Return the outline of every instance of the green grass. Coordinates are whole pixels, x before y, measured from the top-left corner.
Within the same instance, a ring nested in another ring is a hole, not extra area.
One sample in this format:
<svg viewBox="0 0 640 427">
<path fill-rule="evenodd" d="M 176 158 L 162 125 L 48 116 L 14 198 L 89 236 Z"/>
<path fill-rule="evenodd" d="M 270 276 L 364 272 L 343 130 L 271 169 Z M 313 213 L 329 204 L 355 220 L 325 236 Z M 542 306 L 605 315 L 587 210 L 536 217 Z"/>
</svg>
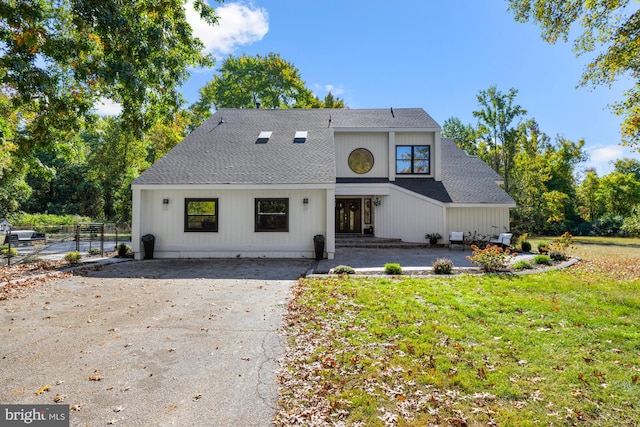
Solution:
<svg viewBox="0 0 640 427">
<path fill-rule="evenodd" d="M 581 263 L 572 269 L 524 276 L 470 275 L 426 279 L 403 277 L 381 279 L 353 277 L 302 280 L 294 291 L 286 322 L 289 347 L 281 377 L 281 399 L 276 424 L 311 424 L 310 419 L 374 426 L 389 424 L 408 426 L 437 425 L 553 425 L 632 426 L 640 419 L 640 328 L 640 276 L 634 266 L 640 261 L 638 252 L 628 261 L 615 264 L 622 274 L 612 280 L 610 262 L 600 269 L 597 260 Z M 601 247 L 602 258 L 612 253 L 610 246 Z"/>
</svg>

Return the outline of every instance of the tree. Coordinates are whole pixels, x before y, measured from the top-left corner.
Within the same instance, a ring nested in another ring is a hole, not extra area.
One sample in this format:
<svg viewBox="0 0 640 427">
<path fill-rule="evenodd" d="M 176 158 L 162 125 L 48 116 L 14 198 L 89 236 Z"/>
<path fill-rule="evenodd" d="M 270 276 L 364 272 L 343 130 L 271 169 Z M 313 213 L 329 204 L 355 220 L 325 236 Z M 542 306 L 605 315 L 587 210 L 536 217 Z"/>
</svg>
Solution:
<svg viewBox="0 0 640 427">
<path fill-rule="evenodd" d="M 552 44 L 560 40 L 567 42 L 572 31 L 572 24 L 578 22 L 582 28 L 582 34 L 578 35 L 573 43 L 575 54 L 581 55 L 599 50 L 601 51 L 587 66 L 582 76 L 581 85 L 586 86 L 610 85 L 621 77 L 628 76 L 635 80 L 634 86 L 625 92 L 623 99 L 612 106 L 614 112 L 622 117 L 622 143 L 640 150 L 640 60 L 640 8 L 629 6 L 630 0 L 507 0 L 509 4 L 508 10 L 514 13 L 516 21 L 523 22 L 531 21 L 541 26 L 543 39 Z"/>
<path fill-rule="evenodd" d="M 598 197 L 600 185 L 600 179 L 595 171 L 592 170 L 587 172 L 586 176 L 577 188 L 576 191 L 581 204 L 579 209 L 582 217 L 587 221 L 592 222 L 602 214 L 604 208 L 603 207 L 600 198 Z"/>
<path fill-rule="evenodd" d="M 624 159 L 619 159 L 614 162 L 615 173 L 616 172 L 624 174 L 630 173 L 634 175 L 636 179 L 640 181 L 640 160 L 629 158 L 622 158 Z"/>
<path fill-rule="evenodd" d="M 600 178 L 600 185 L 597 194 L 598 198 L 605 208 L 607 215 L 615 216 L 617 215 L 623 217 L 631 215 L 635 206 L 640 205 L 640 180 L 637 180 L 634 175 L 629 173 L 625 174 L 614 172 Z"/>
<path fill-rule="evenodd" d="M 456 117 L 452 117 L 445 120 L 442 127 L 442 137 L 450 138 L 463 150 L 469 155 L 473 155 L 477 154 L 476 137 L 476 131 L 471 124 L 464 125 L 460 119 Z"/>
<path fill-rule="evenodd" d="M 213 62 L 202 53 L 203 44 L 194 36 L 185 14 L 186 0 L 168 0 L 160 2 L 149 0 L 124 1 L 116 0 L 8 0 L 0 3 L 0 80 L 2 91 L 10 96 L 14 108 L 28 111 L 33 118 L 24 123 L 24 131 L 17 136 L 19 146 L 49 145 L 65 142 L 91 119 L 93 105 L 102 96 L 122 105 L 121 124 L 139 135 L 153 123 L 155 117 L 169 115 L 183 102 L 178 89 L 188 76 L 189 67 L 209 65 Z M 204 19 L 213 25 L 217 19 L 213 10 L 202 0 L 195 0 L 194 5 Z"/>
<path fill-rule="evenodd" d="M 343 108 L 345 107 L 344 102 L 341 98 L 335 98 L 330 90 L 327 95 L 325 97 L 323 103 L 324 108 Z"/>
<path fill-rule="evenodd" d="M 322 107 L 323 105 L 305 85 L 300 76 L 299 70 L 291 63 L 285 60 L 275 53 L 270 53 L 265 56 L 258 55 L 254 56 L 243 55 L 237 58 L 232 56 L 226 58 L 218 72 L 208 84 L 200 90 L 200 98 L 194 107 L 197 116 L 202 120 L 208 117 L 212 108 L 258 108 L 294 108 L 301 108 Z"/>
<path fill-rule="evenodd" d="M 517 124 L 513 122 L 528 112 L 518 105 L 513 105 L 518 91 L 512 87 L 506 95 L 493 86 L 488 89 L 480 91 L 477 97 L 480 109 L 473 112 L 474 117 L 478 118 L 478 130 L 493 150 L 493 167 L 496 172 L 502 173 L 505 181 L 505 190 L 509 192 L 514 157 L 517 149 L 516 144 L 518 137 Z"/>
</svg>

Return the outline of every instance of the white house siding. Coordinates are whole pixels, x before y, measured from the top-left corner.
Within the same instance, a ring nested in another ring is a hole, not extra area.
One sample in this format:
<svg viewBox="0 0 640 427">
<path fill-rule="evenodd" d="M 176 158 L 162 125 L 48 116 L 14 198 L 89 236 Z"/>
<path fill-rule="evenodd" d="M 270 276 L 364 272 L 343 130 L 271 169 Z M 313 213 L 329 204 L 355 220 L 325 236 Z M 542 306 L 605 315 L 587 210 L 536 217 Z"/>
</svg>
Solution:
<svg viewBox="0 0 640 427">
<path fill-rule="evenodd" d="M 490 236 L 505 232 L 510 230 L 509 211 L 509 207 L 496 207 L 476 206 L 474 207 L 447 207 L 446 212 L 446 220 L 447 224 L 446 237 L 448 240 L 448 236 L 451 231 L 462 231 L 466 235 L 476 232 L 480 234 Z"/>
<path fill-rule="evenodd" d="M 144 206 L 144 211 L 140 212 L 139 224 L 134 223 L 133 238 L 133 249 L 138 259 L 143 258 L 143 248 L 139 241 L 140 237 L 145 234 L 153 234 L 155 238 L 154 258 L 203 258 L 226 257 L 267 257 L 271 258 L 314 257 L 313 236 L 318 233 L 327 236 L 327 201 L 326 189 L 309 189 L 295 190 L 260 188 L 246 189 L 212 189 L 192 190 L 182 189 L 160 190 L 140 190 L 138 209 Z M 184 232 L 184 198 L 218 198 L 218 232 Z M 289 198 L 289 232 L 255 232 L 255 198 Z M 137 206 L 134 187 L 134 211 Z M 170 204 L 163 204 L 163 199 L 168 199 Z M 305 198 L 309 200 L 308 204 L 302 203 Z"/>
<path fill-rule="evenodd" d="M 444 228 L 444 214 L 443 204 L 397 187 L 391 187 L 389 196 L 381 197 L 381 205 L 374 207 L 375 223 L 375 237 L 392 238 L 399 238 L 404 242 L 425 243 L 424 234 L 431 232 L 441 232 Z"/>
<path fill-rule="evenodd" d="M 355 177 L 384 178 L 388 177 L 388 152 L 389 134 L 385 132 L 374 133 L 370 132 L 359 133 L 355 132 L 340 133 L 336 132 L 334 136 L 335 140 L 336 164 L 336 172 L 338 177 Z M 357 174 L 350 169 L 348 163 L 348 158 L 351 152 L 358 148 L 365 148 L 371 152 L 374 158 L 374 163 L 373 167 L 368 173 L 362 174 Z"/>
</svg>

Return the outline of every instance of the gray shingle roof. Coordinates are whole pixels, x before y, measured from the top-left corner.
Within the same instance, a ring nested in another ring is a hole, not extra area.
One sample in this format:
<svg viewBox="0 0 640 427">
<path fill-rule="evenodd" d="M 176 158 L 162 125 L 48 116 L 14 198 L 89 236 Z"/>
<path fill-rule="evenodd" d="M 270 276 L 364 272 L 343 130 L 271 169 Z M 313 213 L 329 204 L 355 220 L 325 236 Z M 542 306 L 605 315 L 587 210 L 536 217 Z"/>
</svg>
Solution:
<svg viewBox="0 0 640 427">
<path fill-rule="evenodd" d="M 439 125 L 421 108 L 409 109 L 381 109 L 360 110 L 340 109 L 294 109 L 276 110 L 254 109 L 221 109 L 134 181 L 135 185 L 154 184 L 327 184 L 345 182 L 344 178 L 336 178 L 334 139 L 334 129 L 349 128 L 388 128 L 439 129 Z M 430 178 L 397 178 L 394 184 L 441 202 L 514 204 L 513 199 L 494 182 L 501 178 L 479 158 L 469 156 L 457 147 L 453 141 L 442 138 L 442 183 Z M 295 131 L 308 131 L 305 143 L 294 143 Z M 272 131 L 267 143 L 256 143 L 262 131 Z"/>
<path fill-rule="evenodd" d="M 503 179 L 481 159 L 477 157 L 468 155 L 456 145 L 454 141 L 442 137 L 442 182 L 453 203 L 515 204 L 514 200 L 497 184 L 495 184 Z"/>
<path fill-rule="evenodd" d="M 179 144 L 135 180 L 134 184 L 282 184 L 335 183 L 335 158 L 333 142 L 333 130 L 328 127 L 328 114 L 319 110 L 291 109 L 287 110 L 233 109 L 222 109 L 191 133 Z M 295 131 L 309 131 L 305 143 L 293 143 Z M 272 131 L 267 143 L 256 143 L 261 131 Z"/>
</svg>

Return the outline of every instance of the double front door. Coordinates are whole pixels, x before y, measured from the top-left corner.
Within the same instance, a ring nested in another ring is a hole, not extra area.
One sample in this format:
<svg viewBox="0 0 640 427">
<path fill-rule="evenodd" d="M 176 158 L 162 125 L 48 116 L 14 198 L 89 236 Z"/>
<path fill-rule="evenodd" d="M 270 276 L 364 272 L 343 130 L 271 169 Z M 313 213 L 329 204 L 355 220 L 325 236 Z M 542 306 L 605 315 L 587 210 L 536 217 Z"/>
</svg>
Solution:
<svg viewBox="0 0 640 427">
<path fill-rule="evenodd" d="M 337 199 L 336 202 L 335 212 L 336 228 L 336 233 L 362 233 L 362 199 Z"/>
</svg>

